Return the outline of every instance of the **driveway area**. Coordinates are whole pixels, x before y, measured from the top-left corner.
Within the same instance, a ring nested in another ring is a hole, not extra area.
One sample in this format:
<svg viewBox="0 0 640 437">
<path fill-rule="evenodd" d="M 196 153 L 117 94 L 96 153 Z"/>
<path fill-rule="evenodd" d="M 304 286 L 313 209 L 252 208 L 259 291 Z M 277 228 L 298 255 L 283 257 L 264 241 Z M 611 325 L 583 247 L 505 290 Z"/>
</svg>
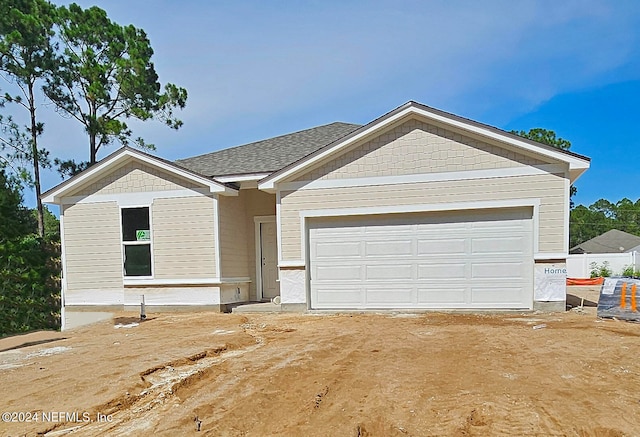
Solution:
<svg viewBox="0 0 640 437">
<path fill-rule="evenodd" d="M 597 320 L 594 306 L 559 314 L 499 314 L 483 315 L 432 313 L 421 314 L 257 315 L 197 313 L 185 314 L 149 314 L 148 320 L 138 324 L 133 314 L 122 314 L 115 320 L 64 333 L 64 338 L 0 352 L 1 435 L 88 435 L 331 436 L 486 436 L 490 435 L 631 436 L 640 434 L 640 325 L 612 320 Z"/>
</svg>

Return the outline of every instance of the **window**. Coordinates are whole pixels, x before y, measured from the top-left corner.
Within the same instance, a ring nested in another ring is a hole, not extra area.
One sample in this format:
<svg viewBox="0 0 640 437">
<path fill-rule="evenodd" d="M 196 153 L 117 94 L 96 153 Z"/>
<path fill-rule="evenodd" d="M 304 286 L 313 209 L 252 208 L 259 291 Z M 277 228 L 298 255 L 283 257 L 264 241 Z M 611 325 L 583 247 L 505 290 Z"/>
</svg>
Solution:
<svg viewBox="0 0 640 437">
<path fill-rule="evenodd" d="M 124 261 L 124 273 L 125 277 L 138 276 L 152 276 L 151 255 L 151 236 L 149 212 L 149 207 L 140 207 L 136 208 L 124 208 L 121 210 L 122 220 L 122 238 Z"/>
</svg>

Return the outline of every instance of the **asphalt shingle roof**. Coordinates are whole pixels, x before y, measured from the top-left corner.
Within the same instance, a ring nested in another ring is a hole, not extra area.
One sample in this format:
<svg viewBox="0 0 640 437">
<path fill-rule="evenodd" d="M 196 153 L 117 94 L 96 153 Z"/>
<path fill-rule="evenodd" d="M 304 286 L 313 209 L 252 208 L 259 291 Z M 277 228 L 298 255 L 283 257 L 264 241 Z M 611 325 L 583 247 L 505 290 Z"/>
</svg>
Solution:
<svg viewBox="0 0 640 437">
<path fill-rule="evenodd" d="M 176 161 L 177 165 L 206 176 L 214 177 L 219 176 L 274 172 L 312 153 L 326 145 L 345 136 L 360 127 L 361 125 L 338 122 L 329 124 L 239 146 Z"/>
<path fill-rule="evenodd" d="M 570 249 L 570 253 L 614 253 L 627 252 L 640 245 L 640 237 L 620 230 L 612 229 L 598 236 L 584 242 Z"/>
</svg>

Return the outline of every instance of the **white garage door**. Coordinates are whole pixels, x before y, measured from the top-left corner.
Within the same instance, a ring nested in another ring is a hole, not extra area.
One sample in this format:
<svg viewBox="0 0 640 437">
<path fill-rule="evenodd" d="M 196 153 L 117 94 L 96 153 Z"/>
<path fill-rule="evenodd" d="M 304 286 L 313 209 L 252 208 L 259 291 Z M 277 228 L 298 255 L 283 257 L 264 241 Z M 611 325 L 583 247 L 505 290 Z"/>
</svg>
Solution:
<svg viewBox="0 0 640 437">
<path fill-rule="evenodd" d="M 502 209 L 439 213 L 402 214 L 309 220 L 309 235 L 311 307 L 315 309 L 381 309 L 410 308 L 531 309 L 533 301 L 533 253 L 532 208 L 506 208 Z"/>
</svg>

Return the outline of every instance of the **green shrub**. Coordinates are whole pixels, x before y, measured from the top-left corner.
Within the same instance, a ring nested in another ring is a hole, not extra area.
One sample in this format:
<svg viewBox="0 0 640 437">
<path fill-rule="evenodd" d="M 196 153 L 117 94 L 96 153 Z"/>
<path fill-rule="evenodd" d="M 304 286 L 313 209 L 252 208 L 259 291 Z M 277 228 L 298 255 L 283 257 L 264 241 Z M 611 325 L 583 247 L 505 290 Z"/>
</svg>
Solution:
<svg viewBox="0 0 640 437">
<path fill-rule="evenodd" d="M 632 265 L 629 265 L 625 266 L 621 273 L 621 276 L 632 277 L 640 277 L 640 270 L 634 269 L 636 268 Z"/>
<path fill-rule="evenodd" d="M 8 178 L 0 165 L 0 337 L 12 334 L 42 329 L 59 329 L 60 289 L 60 246 L 56 231 L 57 219 L 50 217 L 52 233 L 41 238 L 36 235 L 37 229 L 35 215 L 22 204 L 22 198 L 19 185 L 12 178 Z"/>
<path fill-rule="evenodd" d="M 20 239 L 0 242 L 0 336 L 43 329 L 59 329 L 60 324 L 59 315 L 60 302 L 59 253 L 59 244 L 48 242 L 33 235 L 29 235 Z"/>
<path fill-rule="evenodd" d="M 609 266 L 609 261 L 605 261 L 600 264 L 593 262 L 590 265 L 591 270 L 590 271 L 590 278 L 601 277 L 608 277 L 612 275 L 612 271 Z"/>
</svg>

